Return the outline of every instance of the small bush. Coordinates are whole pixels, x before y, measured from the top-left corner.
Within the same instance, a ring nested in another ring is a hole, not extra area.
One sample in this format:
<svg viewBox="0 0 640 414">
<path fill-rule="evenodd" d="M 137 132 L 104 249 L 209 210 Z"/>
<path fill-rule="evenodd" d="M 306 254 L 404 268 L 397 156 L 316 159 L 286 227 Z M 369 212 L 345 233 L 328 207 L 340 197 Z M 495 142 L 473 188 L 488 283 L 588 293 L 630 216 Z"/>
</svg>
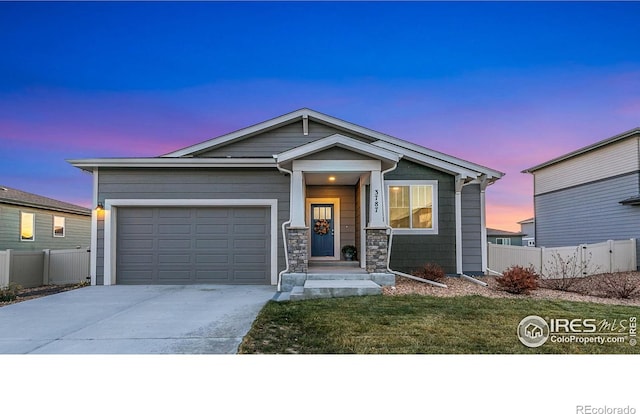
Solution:
<svg viewBox="0 0 640 414">
<path fill-rule="evenodd" d="M 9 302 L 15 300 L 17 297 L 17 295 L 21 288 L 21 286 L 14 283 L 10 283 L 8 286 L 0 289 L 0 302 Z"/>
<path fill-rule="evenodd" d="M 532 267 L 526 268 L 519 266 L 513 266 L 504 271 L 503 276 L 497 277 L 495 279 L 498 284 L 499 289 L 515 294 L 526 294 L 533 290 L 537 289 L 538 287 L 539 276 L 537 275 Z"/>
<path fill-rule="evenodd" d="M 540 282 L 540 286 L 545 288 L 567 292 L 572 291 L 582 293 L 580 286 L 585 275 L 597 273 L 598 267 L 591 264 L 592 253 L 583 259 L 581 254 L 579 246 L 572 255 L 564 256 L 558 252 L 551 255 L 551 259 L 543 266 L 542 272 L 542 278 Z"/>
<path fill-rule="evenodd" d="M 441 282 L 445 280 L 446 275 L 443 269 L 439 265 L 432 263 L 427 263 L 420 269 L 414 271 L 411 275 L 425 279 L 437 282 Z"/>
<path fill-rule="evenodd" d="M 637 279 L 633 277 L 633 273 L 625 272 L 619 273 L 611 273 L 603 274 L 599 280 L 599 289 L 608 297 L 623 299 L 628 299 L 640 295 L 640 285 Z"/>
</svg>

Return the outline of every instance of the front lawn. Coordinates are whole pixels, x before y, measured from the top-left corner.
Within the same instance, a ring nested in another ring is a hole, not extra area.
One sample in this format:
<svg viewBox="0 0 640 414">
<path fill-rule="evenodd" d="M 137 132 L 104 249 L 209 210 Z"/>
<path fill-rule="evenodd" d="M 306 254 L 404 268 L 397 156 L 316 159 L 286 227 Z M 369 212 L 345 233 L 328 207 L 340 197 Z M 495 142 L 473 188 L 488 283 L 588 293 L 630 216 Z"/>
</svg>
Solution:
<svg viewBox="0 0 640 414">
<path fill-rule="evenodd" d="M 640 316 L 640 307 L 605 305 L 592 303 L 551 300 L 491 298 L 478 296 L 442 297 L 405 295 L 401 296 L 376 296 L 285 302 L 269 302 L 260 313 L 239 349 L 239 353 L 360 354 L 498 354 L 565 353 L 573 354 L 618 353 L 640 353 L 640 345 L 630 346 L 627 337 L 624 343 L 588 344 L 547 342 L 538 348 L 525 348 L 516 335 L 518 325 L 525 316 L 536 315 L 546 318 L 562 319 L 589 318 L 612 323 Z M 614 324 L 608 329 L 621 327 Z"/>
</svg>

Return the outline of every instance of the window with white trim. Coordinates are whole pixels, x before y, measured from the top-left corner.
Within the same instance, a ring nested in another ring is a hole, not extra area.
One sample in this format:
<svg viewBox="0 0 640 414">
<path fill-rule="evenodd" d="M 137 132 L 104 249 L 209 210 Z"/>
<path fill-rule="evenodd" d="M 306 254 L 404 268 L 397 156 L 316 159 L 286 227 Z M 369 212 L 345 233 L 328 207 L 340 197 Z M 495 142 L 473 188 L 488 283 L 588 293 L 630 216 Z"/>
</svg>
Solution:
<svg viewBox="0 0 640 414">
<path fill-rule="evenodd" d="M 509 238 L 496 238 L 496 244 L 501 245 L 511 245 L 511 239 Z"/>
<path fill-rule="evenodd" d="M 34 213 L 22 212 L 21 211 L 20 232 L 20 241 L 35 241 L 35 217 Z"/>
<path fill-rule="evenodd" d="M 65 217 L 57 216 L 53 216 L 53 237 L 65 237 Z"/>
<path fill-rule="evenodd" d="M 394 180 L 392 181 L 386 181 L 387 192 L 388 218 L 388 224 L 393 228 L 395 233 L 402 234 L 437 234 L 438 226 L 437 203 L 437 181 L 429 180 L 412 181 L 406 180 Z"/>
</svg>

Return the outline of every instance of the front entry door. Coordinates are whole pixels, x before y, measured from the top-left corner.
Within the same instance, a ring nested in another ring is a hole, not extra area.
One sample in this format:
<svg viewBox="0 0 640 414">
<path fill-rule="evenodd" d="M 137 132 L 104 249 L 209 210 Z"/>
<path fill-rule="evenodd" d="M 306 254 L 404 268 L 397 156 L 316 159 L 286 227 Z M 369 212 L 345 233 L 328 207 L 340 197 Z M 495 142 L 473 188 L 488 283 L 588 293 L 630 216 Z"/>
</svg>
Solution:
<svg viewBox="0 0 640 414">
<path fill-rule="evenodd" d="M 311 253 L 312 257 L 334 257 L 334 204 L 311 204 Z"/>
</svg>

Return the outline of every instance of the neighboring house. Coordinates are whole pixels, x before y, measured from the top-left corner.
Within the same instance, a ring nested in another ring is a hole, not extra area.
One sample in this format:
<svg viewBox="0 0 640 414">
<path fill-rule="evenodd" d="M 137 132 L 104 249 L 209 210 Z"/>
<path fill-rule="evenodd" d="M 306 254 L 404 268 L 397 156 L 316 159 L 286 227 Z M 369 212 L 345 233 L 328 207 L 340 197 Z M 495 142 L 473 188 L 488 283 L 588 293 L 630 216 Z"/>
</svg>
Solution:
<svg viewBox="0 0 640 414">
<path fill-rule="evenodd" d="M 547 247 L 567 246 L 581 244 L 640 237 L 640 128 L 636 128 L 522 171 L 534 175 L 534 196 L 536 245 Z M 636 243 L 638 264 L 640 267 L 640 243 Z"/>
<path fill-rule="evenodd" d="M 523 234 L 522 241 L 522 246 L 534 247 L 536 246 L 535 239 L 535 218 L 528 218 L 530 219 L 523 220 L 517 223 L 521 225 L 521 231 L 519 232 Z"/>
<path fill-rule="evenodd" d="M 358 265 L 363 273 L 387 275 L 388 233 L 393 232 L 390 265 L 392 269 L 408 272 L 430 262 L 440 264 L 447 273 L 482 273 L 486 267 L 485 188 L 503 176 L 501 172 L 422 147 L 309 109 L 302 109 L 156 158 L 70 160 L 73 165 L 94 174 L 94 205 L 104 206 L 104 211 L 95 213 L 92 267 L 92 283 L 97 284 L 143 284 L 212 283 L 279 284 L 279 274 L 306 276 L 310 264 L 316 266 L 341 260 L 341 249 L 346 245 L 356 245 Z"/>
<path fill-rule="evenodd" d="M 14 189 L 4 186 L 0 186 L 0 250 L 12 249 L 17 250 L 31 250 L 89 248 L 90 244 L 91 224 L 91 211 L 83 207 Z"/>
<path fill-rule="evenodd" d="M 490 243 L 502 245 L 523 246 L 523 233 L 513 232 L 502 230 L 497 229 L 487 228 L 487 241 Z"/>
</svg>

